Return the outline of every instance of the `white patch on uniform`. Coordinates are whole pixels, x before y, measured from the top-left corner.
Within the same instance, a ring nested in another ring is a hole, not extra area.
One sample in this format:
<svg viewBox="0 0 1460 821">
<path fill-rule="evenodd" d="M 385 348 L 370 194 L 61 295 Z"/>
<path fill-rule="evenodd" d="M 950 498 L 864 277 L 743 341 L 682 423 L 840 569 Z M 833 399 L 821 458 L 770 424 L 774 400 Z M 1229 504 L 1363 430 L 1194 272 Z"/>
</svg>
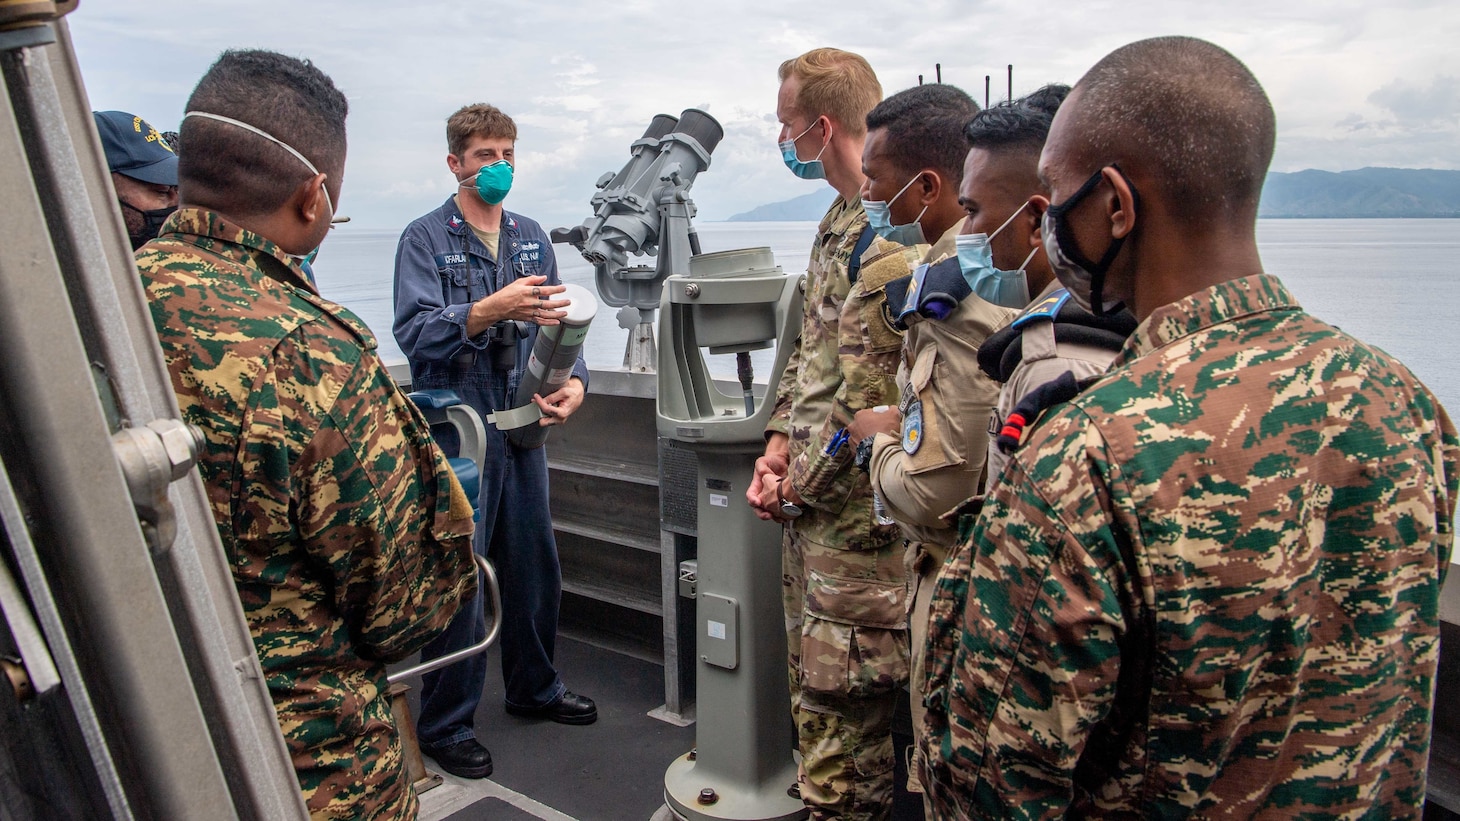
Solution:
<svg viewBox="0 0 1460 821">
<path fill-rule="evenodd" d="M 921 401 L 916 401 L 910 404 L 903 418 L 902 435 L 902 446 L 905 453 L 911 455 L 916 453 L 921 445 L 923 430 L 923 419 Z"/>
</svg>

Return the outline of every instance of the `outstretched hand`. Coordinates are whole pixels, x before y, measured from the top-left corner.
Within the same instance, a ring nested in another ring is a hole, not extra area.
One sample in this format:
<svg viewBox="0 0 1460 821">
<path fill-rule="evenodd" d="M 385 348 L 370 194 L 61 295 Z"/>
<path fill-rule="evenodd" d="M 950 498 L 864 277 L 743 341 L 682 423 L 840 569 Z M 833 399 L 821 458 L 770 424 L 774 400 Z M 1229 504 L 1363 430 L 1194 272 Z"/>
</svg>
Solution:
<svg viewBox="0 0 1460 821">
<path fill-rule="evenodd" d="M 522 277 L 514 280 L 499 290 L 477 301 L 472 306 L 468 322 L 468 333 L 474 336 L 499 321 L 510 320 L 530 322 L 543 326 L 556 325 L 567 313 L 561 309 L 571 304 L 570 300 L 551 298 L 567 290 L 564 285 L 546 285 L 547 276 L 538 275 Z"/>
</svg>

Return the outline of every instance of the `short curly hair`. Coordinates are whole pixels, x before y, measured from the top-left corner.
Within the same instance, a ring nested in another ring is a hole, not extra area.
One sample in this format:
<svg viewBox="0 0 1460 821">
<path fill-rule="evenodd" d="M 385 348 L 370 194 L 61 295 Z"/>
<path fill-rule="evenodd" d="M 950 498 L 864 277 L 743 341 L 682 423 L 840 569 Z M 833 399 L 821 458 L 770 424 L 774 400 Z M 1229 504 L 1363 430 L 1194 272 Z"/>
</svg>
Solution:
<svg viewBox="0 0 1460 821">
<path fill-rule="evenodd" d="M 494 106 L 484 103 L 466 105 L 459 109 L 448 118 L 446 127 L 449 153 L 459 157 L 466 149 L 467 143 L 478 137 L 507 139 L 513 142 L 517 140 L 517 129 L 512 118 Z"/>
</svg>

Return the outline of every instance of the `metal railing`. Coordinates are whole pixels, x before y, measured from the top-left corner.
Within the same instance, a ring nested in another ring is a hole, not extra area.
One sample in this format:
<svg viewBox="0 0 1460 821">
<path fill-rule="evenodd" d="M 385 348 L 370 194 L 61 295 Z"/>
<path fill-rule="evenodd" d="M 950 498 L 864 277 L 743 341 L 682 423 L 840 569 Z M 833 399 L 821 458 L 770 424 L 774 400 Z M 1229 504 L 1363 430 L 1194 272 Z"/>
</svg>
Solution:
<svg viewBox="0 0 1460 821">
<path fill-rule="evenodd" d="M 474 554 L 474 559 L 483 572 L 493 613 L 492 623 L 485 638 L 479 643 L 393 673 L 388 676 L 388 682 L 394 684 L 408 677 L 441 669 L 469 656 L 486 651 L 499 637 L 503 621 L 503 617 L 500 590 L 494 569 L 489 561 L 482 556 Z"/>
</svg>

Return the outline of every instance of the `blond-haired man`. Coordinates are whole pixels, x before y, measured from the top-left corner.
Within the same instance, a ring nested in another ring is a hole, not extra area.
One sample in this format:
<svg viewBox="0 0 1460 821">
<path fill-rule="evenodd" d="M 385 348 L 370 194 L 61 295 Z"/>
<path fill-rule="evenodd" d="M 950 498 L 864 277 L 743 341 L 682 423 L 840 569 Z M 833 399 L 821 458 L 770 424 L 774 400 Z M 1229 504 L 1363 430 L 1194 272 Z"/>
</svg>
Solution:
<svg viewBox="0 0 1460 821">
<path fill-rule="evenodd" d="M 453 389 L 481 415 L 510 407 L 539 326 L 557 324 L 565 305 L 550 240 L 537 222 L 502 207 L 513 180 L 517 131 L 511 117 L 491 105 L 477 104 L 458 109 L 447 121 L 448 167 L 459 185 L 443 205 L 405 228 L 396 257 L 394 335 L 408 359 L 415 389 Z M 500 582 L 505 620 L 500 641 L 507 712 L 574 725 L 596 721 L 595 703 L 566 689 L 553 664 L 561 588 L 560 570 L 549 512 L 547 467 L 544 449 L 520 450 L 489 424 L 487 458 L 482 477 L 475 550 L 493 560 Z M 479 654 L 424 677 L 418 731 L 422 749 L 449 773 L 468 778 L 484 778 L 493 771 L 490 753 L 476 739 L 473 720 L 486 677 L 486 657 Z M 582 402 L 589 376 L 581 354 L 566 387 L 548 396 L 533 398 L 544 413 L 542 424 L 563 424 Z M 443 635 L 422 651 L 430 659 L 475 644 L 486 634 L 480 601 L 464 610 Z"/>
<path fill-rule="evenodd" d="M 777 388 L 777 410 L 768 428 L 765 456 L 758 460 L 746 497 L 760 517 L 786 523 L 783 560 L 792 706 L 802 760 L 798 786 L 813 818 L 882 819 L 891 811 L 894 757 L 890 725 L 899 689 L 907 680 L 906 587 L 896 526 L 873 524 L 871 491 L 866 475 L 852 466 L 853 448 L 839 444 L 856 410 L 897 401 L 895 377 L 902 337 L 885 319 L 882 283 L 907 274 L 908 259 L 898 245 L 881 254 L 864 254 L 873 236 L 859 197 L 866 114 L 881 100 L 881 85 L 862 56 L 822 47 L 781 64 L 777 112 L 783 158 L 791 172 L 804 179 L 825 179 L 839 194 L 820 224 L 809 264 L 802 332 Z M 871 285 L 852 293 L 853 281 Z"/>
</svg>

